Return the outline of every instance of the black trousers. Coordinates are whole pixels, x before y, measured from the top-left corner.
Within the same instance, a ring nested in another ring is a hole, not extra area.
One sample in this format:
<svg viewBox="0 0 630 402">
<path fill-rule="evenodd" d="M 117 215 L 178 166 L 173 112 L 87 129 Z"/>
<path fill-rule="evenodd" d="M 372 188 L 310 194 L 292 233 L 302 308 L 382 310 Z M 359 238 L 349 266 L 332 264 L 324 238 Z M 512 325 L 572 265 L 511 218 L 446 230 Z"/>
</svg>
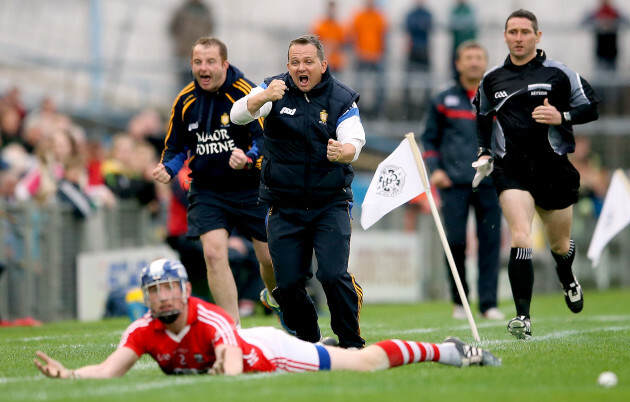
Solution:
<svg viewBox="0 0 630 402">
<path fill-rule="evenodd" d="M 273 263 L 277 286 L 273 293 L 282 310 L 284 320 L 288 327 L 296 331 L 298 338 L 315 343 L 320 339 L 317 313 L 313 302 L 306 290 L 306 282 L 312 275 L 310 267 L 314 250 L 318 265 L 316 276 L 321 283 L 326 296 L 331 318 L 332 331 L 339 337 L 339 347 L 363 347 L 366 341 L 360 336 L 359 315 L 362 304 L 362 289 L 351 274 L 347 271 L 350 245 L 351 229 L 350 202 L 343 201 L 312 209 L 279 207 L 272 206 L 268 215 L 267 230 L 269 249 Z"/>
<path fill-rule="evenodd" d="M 497 294 L 501 229 L 501 210 L 496 191 L 493 186 L 480 185 L 477 192 L 473 192 L 470 184 L 455 186 L 439 190 L 442 198 L 442 214 L 446 235 L 464 290 L 468 295 L 468 285 L 466 279 L 465 259 L 466 241 L 466 229 L 470 206 L 474 209 L 477 227 L 477 236 L 479 244 L 478 253 L 478 267 L 479 271 L 478 280 L 479 308 L 481 312 L 497 305 Z M 462 304 L 460 296 L 458 292 L 447 261 L 447 273 L 451 287 L 452 301 L 456 304 Z"/>
</svg>

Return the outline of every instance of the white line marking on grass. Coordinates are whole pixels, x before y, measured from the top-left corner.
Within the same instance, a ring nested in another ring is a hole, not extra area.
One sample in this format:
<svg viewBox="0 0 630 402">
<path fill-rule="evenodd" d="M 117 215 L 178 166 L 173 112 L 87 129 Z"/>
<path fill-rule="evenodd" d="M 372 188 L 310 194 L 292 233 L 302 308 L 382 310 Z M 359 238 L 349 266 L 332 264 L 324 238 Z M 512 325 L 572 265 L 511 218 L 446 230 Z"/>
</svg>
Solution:
<svg viewBox="0 0 630 402">
<path fill-rule="evenodd" d="M 612 315 L 610 316 L 604 316 L 586 317 L 589 318 L 593 318 L 594 320 L 601 321 L 630 321 L 630 315 Z"/>
<path fill-rule="evenodd" d="M 554 331 L 550 333 L 538 336 L 534 335 L 528 340 L 523 342 L 538 342 L 569 337 L 582 334 L 591 333 L 604 332 L 623 331 L 630 330 L 630 326 L 614 326 L 612 327 L 605 327 L 582 330 L 574 330 Z M 480 343 L 483 345 L 494 345 L 510 343 L 516 340 L 516 339 L 507 335 L 505 339 L 493 340 L 484 340 Z"/>
<path fill-rule="evenodd" d="M 462 323 L 453 327 L 430 328 L 414 328 L 402 330 L 392 329 L 382 325 L 371 326 L 370 334 L 379 338 L 404 337 L 405 335 L 424 334 L 439 332 L 450 333 L 456 331 L 470 331 L 470 326 L 466 323 Z M 586 322 L 619 322 L 630 321 L 630 315 L 601 315 L 599 316 L 567 316 L 566 320 L 574 322 L 578 320 Z M 490 328 L 505 327 L 508 320 L 479 320 L 476 324 L 479 329 Z M 550 322 L 557 323 L 557 317 L 549 317 L 551 318 L 533 319 L 533 325 L 541 323 Z M 604 327 L 593 330 L 598 331 L 608 329 L 614 330 L 616 327 Z M 542 337 L 536 335 L 531 339 L 538 339 Z M 573 331 L 572 335 L 577 334 Z M 618 327 L 622 329 L 626 327 Z"/>
<path fill-rule="evenodd" d="M 12 383 L 17 382 L 24 382 L 37 381 L 42 380 L 47 378 L 43 375 L 38 375 L 40 376 L 19 377 L 0 377 L 0 384 Z"/>
<path fill-rule="evenodd" d="M 20 338 L 11 339 L 11 341 L 19 341 L 26 342 L 48 340 L 57 340 L 72 337 L 69 335 L 51 335 L 49 336 L 39 336 Z M 100 332 L 96 333 L 87 333 L 81 334 L 81 338 L 88 338 L 93 337 L 102 338 L 105 336 L 114 336 L 120 338 L 123 332 L 123 331 L 119 330 L 114 331 L 109 331 L 104 333 Z"/>
<path fill-rule="evenodd" d="M 133 395 L 137 392 L 165 388 L 171 388 L 175 386 L 188 386 L 209 381 L 218 381 L 222 383 L 234 383 L 246 381 L 264 381 L 271 377 L 288 374 L 283 372 L 278 373 L 255 373 L 232 377 L 228 376 L 215 377 L 207 375 L 168 376 L 164 375 L 154 381 L 138 383 L 128 386 L 119 384 L 115 381 L 109 384 L 102 386 L 95 386 L 90 389 L 90 396 L 99 396 L 122 395 L 126 394 Z M 80 400 L 85 398 L 84 390 L 69 390 L 65 388 L 58 394 L 54 391 L 41 391 L 35 394 L 30 390 L 17 391 L 11 394 L 12 398 L 19 400 L 39 400 L 64 399 L 75 399 Z M 0 378 L 0 384 L 12 382 L 30 382 L 34 380 L 44 380 L 57 381 L 49 379 L 43 376 L 38 376 L 6 378 Z"/>
</svg>

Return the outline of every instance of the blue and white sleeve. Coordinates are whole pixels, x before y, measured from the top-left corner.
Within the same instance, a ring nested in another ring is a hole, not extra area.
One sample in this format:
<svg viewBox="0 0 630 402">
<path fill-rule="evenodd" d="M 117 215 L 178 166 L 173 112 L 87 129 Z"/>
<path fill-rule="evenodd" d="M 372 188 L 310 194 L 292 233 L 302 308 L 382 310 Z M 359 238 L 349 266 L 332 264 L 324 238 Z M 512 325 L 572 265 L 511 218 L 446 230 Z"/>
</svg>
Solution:
<svg viewBox="0 0 630 402">
<path fill-rule="evenodd" d="M 364 129 L 361 122 L 359 111 L 356 103 L 353 103 L 351 107 L 338 119 L 336 131 L 338 141 L 344 144 L 348 143 L 354 145 L 356 149 L 354 157 L 351 162 L 357 161 L 362 148 L 366 142 Z"/>
<path fill-rule="evenodd" d="M 272 102 L 266 102 L 253 116 L 249 111 L 247 105 L 247 100 L 251 97 L 264 91 L 268 86 L 263 82 L 260 86 L 253 88 L 249 94 L 243 97 L 234 103 L 230 112 L 230 118 L 233 123 L 243 125 L 262 117 L 266 117 L 270 113 L 272 106 Z"/>
</svg>

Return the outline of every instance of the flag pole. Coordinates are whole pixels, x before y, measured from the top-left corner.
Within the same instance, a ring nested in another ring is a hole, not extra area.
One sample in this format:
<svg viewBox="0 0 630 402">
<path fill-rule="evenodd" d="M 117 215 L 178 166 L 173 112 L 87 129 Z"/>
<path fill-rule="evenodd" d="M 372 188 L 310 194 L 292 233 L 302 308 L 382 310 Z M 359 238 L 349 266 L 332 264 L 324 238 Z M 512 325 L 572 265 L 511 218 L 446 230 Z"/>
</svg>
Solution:
<svg viewBox="0 0 630 402">
<path fill-rule="evenodd" d="M 419 150 L 413 133 L 408 133 L 404 135 L 408 140 L 422 180 L 429 203 L 441 240 L 449 265 L 453 277 L 464 308 L 475 340 L 480 342 L 480 339 L 474 319 L 455 264 L 439 215 L 436 205 L 431 192 L 421 155 Z"/>
<path fill-rule="evenodd" d="M 626 189 L 630 194 L 630 180 L 623 171 L 622 169 L 618 169 L 613 173 L 619 175 L 620 178 L 626 188 Z"/>
</svg>

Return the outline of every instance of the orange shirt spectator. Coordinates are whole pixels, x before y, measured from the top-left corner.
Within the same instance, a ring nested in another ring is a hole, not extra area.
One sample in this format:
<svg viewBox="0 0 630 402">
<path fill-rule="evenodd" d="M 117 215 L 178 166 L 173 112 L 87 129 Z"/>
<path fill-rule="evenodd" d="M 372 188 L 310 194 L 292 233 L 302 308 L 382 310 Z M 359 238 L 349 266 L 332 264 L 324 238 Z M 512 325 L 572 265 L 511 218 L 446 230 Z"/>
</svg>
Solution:
<svg viewBox="0 0 630 402">
<path fill-rule="evenodd" d="M 355 52 L 360 61 L 376 63 L 382 59 L 385 51 L 385 37 L 387 30 L 387 22 L 386 18 L 374 5 L 374 0 L 366 0 L 366 7 L 358 12 L 353 19 L 350 27 L 353 38 Z"/>
<path fill-rule="evenodd" d="M 346 41 L 344 28 L 340 22 L 336 19 L 336 4 L 333 0 L 328 3 L 326 16 L 316 23 L 313 28 L 313 33 L 318 36 L 323 45 L 328 65 L 334 72 L 343 70 L 346 64 L 346 59 L 343 48 Z"/>
</svg>

